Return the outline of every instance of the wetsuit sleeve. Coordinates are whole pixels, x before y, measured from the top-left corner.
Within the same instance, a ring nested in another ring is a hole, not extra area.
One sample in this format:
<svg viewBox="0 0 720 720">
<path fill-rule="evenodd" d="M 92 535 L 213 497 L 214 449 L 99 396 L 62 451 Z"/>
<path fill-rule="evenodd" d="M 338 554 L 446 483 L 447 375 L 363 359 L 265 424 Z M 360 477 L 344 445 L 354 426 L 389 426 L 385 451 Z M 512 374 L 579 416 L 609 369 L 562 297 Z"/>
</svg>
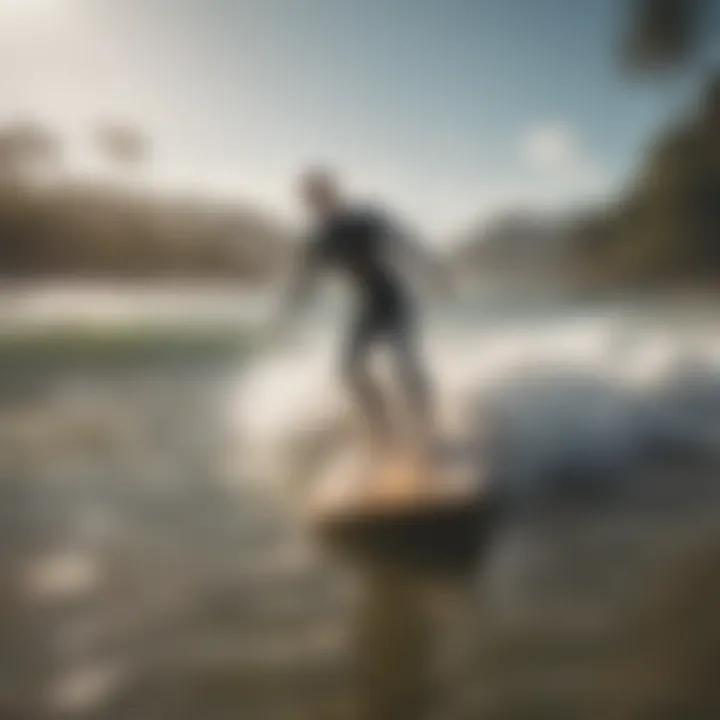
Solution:
<svg viewBox="0 0 720 720">
<path fill-rule="evenodd" d="M 319 239 L 311 238 L 304 243 L 295 259 L 287 301 L 290 307 L 302 305 L 308 300 L 314 287 L 317 275 L 323 260 L 323 249 Z"/>
</svg>

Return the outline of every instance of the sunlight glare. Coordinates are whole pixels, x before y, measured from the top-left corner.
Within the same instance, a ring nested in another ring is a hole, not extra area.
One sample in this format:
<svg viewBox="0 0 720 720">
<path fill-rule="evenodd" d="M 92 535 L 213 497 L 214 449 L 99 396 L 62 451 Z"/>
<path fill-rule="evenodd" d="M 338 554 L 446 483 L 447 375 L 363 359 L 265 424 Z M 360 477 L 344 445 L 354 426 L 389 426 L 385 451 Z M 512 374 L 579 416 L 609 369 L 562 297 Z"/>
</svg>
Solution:
<svg viewBox="0 0 720 720">
<path fill-rule="evenodd" d="M 64 9 L 70 4 L 70 0 L 0 0 L 0 18 L 4 19 L 11 18 L 41 18 L 49 15 L 53 15 L 59 10 Z"/>
</svg>

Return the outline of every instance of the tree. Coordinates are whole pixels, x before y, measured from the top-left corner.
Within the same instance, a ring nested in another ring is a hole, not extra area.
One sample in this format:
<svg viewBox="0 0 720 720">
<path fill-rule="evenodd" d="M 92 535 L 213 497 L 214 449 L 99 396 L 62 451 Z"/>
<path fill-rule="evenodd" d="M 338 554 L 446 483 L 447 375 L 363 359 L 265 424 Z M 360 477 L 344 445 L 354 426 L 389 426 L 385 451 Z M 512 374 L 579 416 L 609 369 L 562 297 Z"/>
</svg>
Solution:
<svg viewBox="0 0 720 720">
<path fill-rule="evenodd" d="M 691 60 L 701 47 L 704 39 L 702 30 L 706 26 L 711 14 L 710 0 L 633 0 L 631 10 L 629 28 L 623 40 L 622 57 L 627 68 L 633 72 L 645 73 L 664 70 L 670 67 L 677 67 Z"/>
<path fill-rule="evenodd" d="M 52 165 L 56 164 L 61 154 L 61 146 L 57 137 L 41 124 L 33 122 L 17 122 L 6 125 L 0 129 L 0 179 L 5 184 L 14 184 L 29 177 L 34 177 L 39 171 L 46 171 Z"/>
<path fill-rule="evenodd" d="M 149 148 L 147 139 L 138 129 L 127 125 L 112 122 L 102 124 L 96 129 L 95 138 L 96 145 L 103 156 L 115 165 L 126 167 L 136 167 L 146 160 Z"/>
</svg>

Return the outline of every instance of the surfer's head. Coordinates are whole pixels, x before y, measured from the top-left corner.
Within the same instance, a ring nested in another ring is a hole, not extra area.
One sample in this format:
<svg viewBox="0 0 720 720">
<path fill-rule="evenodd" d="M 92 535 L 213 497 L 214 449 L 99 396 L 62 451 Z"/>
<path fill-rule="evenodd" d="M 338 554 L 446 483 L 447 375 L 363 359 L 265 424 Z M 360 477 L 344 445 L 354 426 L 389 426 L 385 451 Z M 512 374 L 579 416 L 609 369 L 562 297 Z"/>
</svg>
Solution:
<svg viewBox="0 0 720 720">
<path fill-rule="evenodd" d="M 342 205 L 342 190 L 341 185 L 334 171 L 326 167 L 313 167 L 302 173 L 299 183 L 299 193 L 302 203 L 312 214 L 322 218 L 333 214 Z"/>
</svg>

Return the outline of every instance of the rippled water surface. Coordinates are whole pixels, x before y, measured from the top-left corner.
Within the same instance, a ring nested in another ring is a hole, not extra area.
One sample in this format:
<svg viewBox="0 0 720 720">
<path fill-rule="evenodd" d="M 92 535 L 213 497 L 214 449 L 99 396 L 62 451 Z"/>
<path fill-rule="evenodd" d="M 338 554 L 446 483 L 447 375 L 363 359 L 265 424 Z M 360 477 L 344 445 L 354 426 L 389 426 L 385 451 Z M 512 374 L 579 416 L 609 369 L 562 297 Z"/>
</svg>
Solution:
<svg viewBox="0 0 720 720">
<path fill-rule="evenodd" d="M 71 717 L 213 720 L 217 718 L 420 718 L 424 717 L 557 718 L 595 717 L 604 700 L 600 677 L 621 637 L 624 616 L 660 577 L 665 559 L 717 522 L 717 464 L 714 451 L 650 454 L 602 479 L 602 491 L 552 495 L 547 501 L 512 506 L 499 524 L 483 562 L 461 577 L 450 573 L 351 566 L 317 541 L 299 510 L 304 478 L 292 477 L 304 465 L 293 455 L 280 464 L 248 462 L 255 452 L 293 453 L 296 427 L 281 410 L 302 410 L 307 399 L 280 368 L 289 358 L 214 352 L 186 357 L 179 351 L 139 358 L 127 353 L 78 363 L 76 358 L 3 363 L 0 392 L 0 715 L 13 719 Z M 310 375 L 304 375 L 311 412 L 330 418 L 342 403 L 312 396 Z M 252 416 L 265 413 L 265 432 L 253 434 Z M 526 426 L 511 441 L 530 448 Z M 547 392 L 535 398 L 549 423 Z M 284 381 L 299 394 L 276 399 Z M 321 379 L 326 366 L 305 359 Z M 532 417 L 533 406 L 522 408 L 522 418 Z M 321 421 L 313 432 L 326 433 Z"/>
</svg>

